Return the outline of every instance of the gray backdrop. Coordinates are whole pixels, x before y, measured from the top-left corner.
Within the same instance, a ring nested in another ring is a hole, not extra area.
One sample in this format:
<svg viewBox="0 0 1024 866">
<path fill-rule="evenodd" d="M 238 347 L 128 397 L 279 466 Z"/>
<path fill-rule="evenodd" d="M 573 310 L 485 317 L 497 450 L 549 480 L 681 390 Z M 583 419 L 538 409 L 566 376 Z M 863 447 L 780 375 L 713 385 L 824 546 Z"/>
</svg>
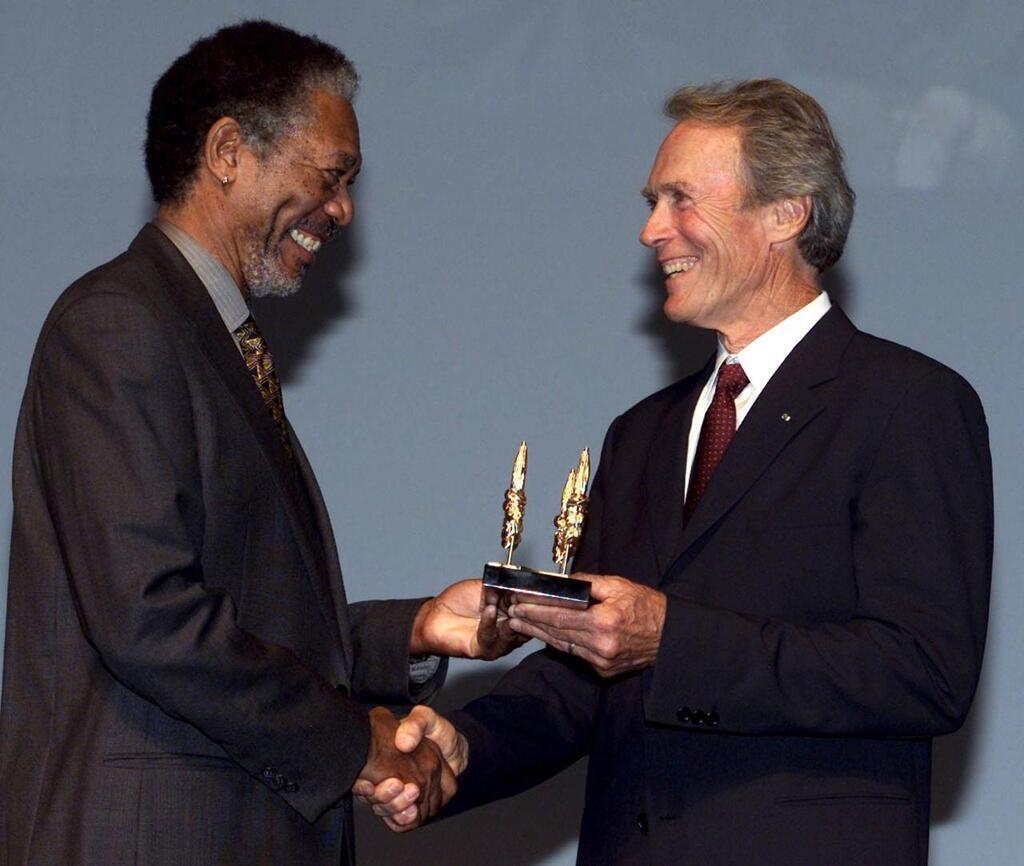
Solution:
<svg viewBox="0 0 1024 866">
<path fill-rule="evenodd" d="M 366 163 L 356 188 L 357 222 L 323 259 L 298 298 L 264 304 L 262 321 L 285 377 L 287 408 L 318 472 L 338 534 L 349 593 L 355 598 L 421 594 L 471 574 L 497 553 L 501 495 L 518 439 L 530 440 L 530 505 L 524 561 L 544 562 L 560 485 L 582 444 L 597 449 L 611 417 L 696 365 L 709 346 L 704 335 L 666 325 L 659 313 L 660 283 L 636 237 L 646 214 L 639 192 L 667 123 L 659 113 L 662 99 L 678 84 L 726 77 L 781 76 L 812 92 L 828 110 L 845 147 L 858 206 L 849 247 L 828 287 L 863 328 L 925 351 L 958 369 L 977 387 L 988 411 L 996 469 L 997 541 L 990 638 L 981 690 L 966 728 L 936 743 L 933 864 L 1017 863 L 1024 837 L 1021 657 L 1022 469 L 1016 454 L 1022 421 L 1017 365 L 1024 245 L 1021 238 L 1024 6 L 1017 0 L 944 0 L 826 5 L 816 1 L 506 2 L 480 0 L 269 3 L 216 1 L 166 3 L 3 0 L 0 15 L 0 270 L 5 314 L 0 321 L 0 488 L 9 489 L 10 443 L 33 342 L 52 299 L 77 275 L 121 251 L 151 211 L 140 151 L 149 91 L 156 77 L 194 38 L 230 21 L 261 14 L 335 42 L 357 62 L 364 82 L 358 105 Z M 361 861 L 375 864 L 572 863 L 584 768 L 576 767 L 527 796 L 397 839 L 361 819 Z M 455 704 L 487 688 L 503 665 L 456 664 L 443 704 Z M 0 559 L 6 560 L 11 505 L 0 498 Z"/>
</svg>

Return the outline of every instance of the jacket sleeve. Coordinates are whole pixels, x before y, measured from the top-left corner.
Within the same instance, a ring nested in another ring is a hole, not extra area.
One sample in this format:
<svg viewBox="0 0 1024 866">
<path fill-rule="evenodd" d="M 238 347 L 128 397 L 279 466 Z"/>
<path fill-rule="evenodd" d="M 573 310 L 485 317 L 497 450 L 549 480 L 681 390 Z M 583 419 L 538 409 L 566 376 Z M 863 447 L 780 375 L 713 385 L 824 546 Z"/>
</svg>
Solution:
<svg viewBox="0 0 1024 866">
<path fill-rule="evenodd" d="M 311 822 L 344 797 L 365 761 L 370 736 L 366 711 L 307 667 L 290 650 L 265 642 L 238 627 L 233 599 L 206 586 L 200 562 L 203 535 L 204 507 L 189 389 L 168 331 L 145 306 L 114 292 L 95 293 L 71 304 L 43 335 L 30 388 L 35 464 L 59 541 L 81 627 L 105 667 L 117 680 L 173 717 L 189 722 Z"/>
<path fill-rule="evenodd" d="M 448 659 L 440 656 L 437 669 L 429 679 L 419 685 L 410 680 L 410 660 L 409 649 L 413 624 L 418 611 L 427 598 L 397 600 L 357 602 L 349 606 L 354 652 L 354 665 L 352 673 L 352 692 L 358 699 L 393 706 L 397 706 L 429 702 L 443 683 L 447 672 Z"/>
<path fill-rule="evenodd" d="M 645 710 L 648 721 L 666 725 L 748 734 L 806 734 L 925 737 L 952 731 L 962 723 L 974 694 L 980 670 L 987 618 L 993 531 L 991 465 L 983 410 L 972 388 L 951 370 L 933 368 L 910 383 L 890 414 L 876 454 L 851 507 L 850 521 L 856 612 L 842 621 L 802 624 L 709 606 L 669 592 L 667 615 L 657 663 L 645 672 Z"/>
</svg>

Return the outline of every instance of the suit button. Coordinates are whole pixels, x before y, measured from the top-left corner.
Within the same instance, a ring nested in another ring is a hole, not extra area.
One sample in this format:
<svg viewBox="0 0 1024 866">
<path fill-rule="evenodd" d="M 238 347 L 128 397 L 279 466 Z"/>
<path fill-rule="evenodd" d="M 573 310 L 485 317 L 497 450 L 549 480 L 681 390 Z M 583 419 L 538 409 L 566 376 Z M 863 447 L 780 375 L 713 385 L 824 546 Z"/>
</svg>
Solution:
<svg viewBox="0 0 1024 866">
<path fill-rule="evenodd" d="M 719 723 L 719 717 L 716 712 L 712 712 L 708 718 L 708 724 L 712 727 L 717 727 Z"/>
<path fill-rule="evenodd" d="M 275 790 L 283 787 L 286 781 L 285 777 L 281 773 L 277 773 L 273 779 L 273 786 Z"/>
<path fill-rule="evenodd" d="M 296 793 L 299 789 L 299 785 L 290 781 L 285 784 L 284 790 L 288 793 Z"/>
<path fill-rule="evenodd" d="M 648 831 L 648 820 L 645 812 L 640 812 L 636 817 L 635 822 L 637 827 L 643 835 L 647 835 Z"/>
<path fill-rule="evenodd" d="M 266 767 L 261 771 L 261 776 L 265 781 L 269 782 L 273 781 L 277 772 L 276 768 L 270 767 Z"/>
<path fill-rule="evenodd" d="M 692 712 L 690 708 L 685 706 L 678 709 L 676 713 L 677 718 L 680 722 L 687 723 L 692 722 Z"/>
<path fill-rule="evenodd" d="M 703 726 L 707 722 L 707 717 L 705 713 L 701 710 L 694 710 L 692 716 L 692 721 L 699 726 Z"/>
</svg>

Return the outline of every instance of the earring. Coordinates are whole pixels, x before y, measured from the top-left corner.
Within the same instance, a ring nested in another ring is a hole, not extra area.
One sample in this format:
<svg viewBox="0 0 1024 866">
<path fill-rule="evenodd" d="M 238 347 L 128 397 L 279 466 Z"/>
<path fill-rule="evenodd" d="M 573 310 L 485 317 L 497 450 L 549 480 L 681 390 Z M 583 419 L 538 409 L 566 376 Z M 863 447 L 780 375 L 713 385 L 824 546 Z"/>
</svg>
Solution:
<svg viewBox="0 0 1024 866">
<path fill-rule="evenodd" d="M 228 176 L 222 176 L 221 181 L 222 185 L 227 185 L 231 180 L 232 179 Z"/>
</svg>

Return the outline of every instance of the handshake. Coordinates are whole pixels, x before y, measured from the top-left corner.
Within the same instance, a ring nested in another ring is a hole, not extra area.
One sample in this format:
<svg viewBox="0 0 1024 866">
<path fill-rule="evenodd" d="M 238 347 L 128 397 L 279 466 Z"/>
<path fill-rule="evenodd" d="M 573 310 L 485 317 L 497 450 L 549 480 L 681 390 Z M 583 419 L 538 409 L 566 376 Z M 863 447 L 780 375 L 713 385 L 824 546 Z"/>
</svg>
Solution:
<svg viewBox="0 0 1024 866">
<path fill-rule="evenodd" d="M 665 622 L 667 598 L 660 590 L 616 576 L 576 574 L 590 582 L 593 603 L 587 611 L 517 603 L 503 617 L 492 604 L 480 611 L 480 581 L 472 580 L 457 583 L 424 606 L 424 614 L 413 629 L 415 652 L 428 651 L 479 659 L 496 659 L 532 636 L 590 666 L 599 677 L 608 678 L 643 669 L 655 663 Z M 456 777 L 465 769 L 469 758 L 469 744 L 450 722 L 427 706 L 417 706 L 400 722 L 383 706 L 370 711 L 371 739 L 367 761 L 351 791 L 395 832 L 416 828 L 437 813 L 457 791 Z"/>
<path fill-rule="evenodd" d="M 427 706 L 417 706 L 400 722 L 385 707 L 377 707 L 370 711 L 371 739 L 367 761 L 352 789 L 353 794 L 371 807 L 374 813 L 394 832 L 402 832 L 416 828 L 433 816 L 448 802 L 457 790 L 456 778 L 468 763 L 468 743 L 449 721 Z"/>
</svg>

